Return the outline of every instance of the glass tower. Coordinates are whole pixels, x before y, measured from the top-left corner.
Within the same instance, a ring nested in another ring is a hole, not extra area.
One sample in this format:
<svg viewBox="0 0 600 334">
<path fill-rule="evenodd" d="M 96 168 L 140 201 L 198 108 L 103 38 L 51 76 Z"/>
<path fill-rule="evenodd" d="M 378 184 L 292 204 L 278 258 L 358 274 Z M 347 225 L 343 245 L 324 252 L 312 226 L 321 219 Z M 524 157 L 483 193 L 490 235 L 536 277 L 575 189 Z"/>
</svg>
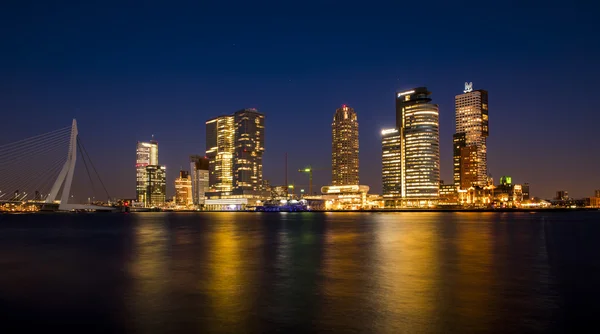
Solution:
<svg viewBox="0 0 600 334">
<path fill-rule="evenodd" d="M 147 203 L 147 172 L 146 167 L 150 165 L 158 165 L 158 143 L 152 139 L 150 142 L 137 142 L 136 155 L 136 201 L 140 203 Z"/>
<path fill-rule="evenodd" d="M 425 86 L 406 91 L 396 94 L 396 124 L 399 131 L 401 150 L 401 195 L 406 206 L 421 206 L 431 204 L 431 200 L 439 199 L 440 169 L 439 132 L 439 109 L 437 105 L 431 103 L 430 93 Z"/>
<path fill-rule="evenodd" d="M 401 169 L 401 142 L 400 131 L 397 129 L 384 129 L 382 132 L 382 191 L 384 199 L 391 198 L 401 198 L 401 193 L 402 176 Z"/>
<path fill-rule="evenodd" d="M 233 167 L 234 185 L 234 190 L 238 191 L 251 190 L 255 191 L 263 189 L 263 166 L 262 159 L 264 151 L 264 144 L 265 116 L 253 108 L 238 111 L 234 113 L 235 143 Z"/>
<path fill-rule="evenodd" d="M 233 166 L 234 144 L 234 137 L 235 133 L 234 120 L 233 116 L 228 115 L 214 118 L 206 122 L 206 155 L 209 160 L 209 185 L 211 191 L 228 193 L 232 191 L 233 187 Z"/>
</svg>

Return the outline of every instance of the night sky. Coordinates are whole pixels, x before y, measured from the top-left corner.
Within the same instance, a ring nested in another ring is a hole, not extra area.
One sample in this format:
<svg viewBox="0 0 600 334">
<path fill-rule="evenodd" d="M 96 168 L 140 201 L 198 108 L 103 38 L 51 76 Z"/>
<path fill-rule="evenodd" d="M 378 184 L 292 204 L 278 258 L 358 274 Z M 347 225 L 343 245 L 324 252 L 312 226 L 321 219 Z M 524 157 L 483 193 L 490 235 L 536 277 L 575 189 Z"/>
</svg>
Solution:
<svg viewBox="0 0 600 334">
<path fill-rule="evenodd" d="M 216 1 L 217 5 L 200 5 L 195 2 L 57 1 L 3 1 L 0 7 L 0 111 L 0 145 L 69 125 L 73 117 L 78 119 L 80 134 L 112 197 L 135 197 L 135 141 L 149 140 L 153 134 L 159 143 L 159 161 L 168 167 L 168 196 L 174 193 L 173 181 L 181 165 L 189 170 L 188 155 L 204 153 L 205 120 L 251 106 L 266 114 L 266 151 L 264 157 L 264 176 L 274 184 L 284 183 L 284 151 L 289 153 L 289 180 L 307 186 L 307 177 L 294 170 L 310 164 L 315 168 L 315 185 L 330 182 L 331 122 L 335 110 L 344 103 L 354 108 L 358 115 L 360 136 L 360 179 L 375 192 L 381 192 L 381 128 L 393 127 L 395 118 L 394 92 L 423 85 L 431 90 L 433 101 L 440 106 L 441 175 L 446 184 L 452 182 L 452 136 L 454 132 L 454 96 L 462 92 L 465 80 L 474 82 L 474 89 L 489 90 L 490 136 L 488 140 L 488 165 L 496 183 L 502 175 L 510 175 L 516 183 L 530 182 L 532 195 L 549 199 L 558 189 L 566 189 L 573 197 L 593 196 L 593 189 L 600 189 L 600 157 L 598 153 L 600 28 L 596 2 L 520 2 L 492 7 L 484 2 L 458 2 L 451 7 L 446 1 L 410 2 L 288 2 Z M 79 181 L 73 192 L 80 198 L 86 196 L 84 183 Z"/>
</svg>

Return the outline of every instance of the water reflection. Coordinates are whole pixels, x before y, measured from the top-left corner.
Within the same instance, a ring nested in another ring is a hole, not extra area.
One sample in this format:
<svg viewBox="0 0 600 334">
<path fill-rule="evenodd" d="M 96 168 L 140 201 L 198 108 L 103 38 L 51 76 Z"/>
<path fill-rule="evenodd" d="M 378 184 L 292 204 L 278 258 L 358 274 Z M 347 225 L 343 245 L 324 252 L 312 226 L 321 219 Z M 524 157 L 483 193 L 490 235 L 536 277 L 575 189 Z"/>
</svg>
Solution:
<svg viewBox="0 0 600 334">
<path fill-rule="evenodd" d="M 439 213 L 426 213 L 419 217 L 407 214 L 389 215 L 374 215 L 373 222 L 377 227 L 377 266 L 373 276 L 378 281 L 374 293 L 379 302 L 377 306 L 377 310 L 385 310 L 376 324 L 376 328 L 383 332 L 398 333 L 404 332 L 409 333 L 421 332 L 426 328 L 436 326 L 440 304 L 440 294 L 444 283 L 440 278 L 439 268 L 441 264 L 438 250 L 441 246 L 437 227 L 423 222 L 438 220 Z"/>
<path fill-rule="evenodd" d="M 600 298 L 598 244 L 593 237 L 600 234 L 597 213 L 551 214 L 542 221 L 534 215 L 462 213 L 346 213 L 324 214 L 315 213 L 261 214 L 229 213 L 177 214 L 149 213 L 124 215 L 62 215 L 17 217 L 0 222 L 0 298 L 0 311 L 5 315 L 7 328 L 35 323 L 46 330 L 93 323 L 102 332 L 170 333 L 177 332 L 225 333 L 318 332 L 412 333 L 417 332 L 546 332 L 572 329 L 582 321 L 595 324 L 595 302 Z"/>
<path fill-rule="evenodd" d="M 132 215 L 134 219 L 133 256 L 129 266 L 129 276 L 133 279 L 134 283 L 131 288 L 129 299 L 131 305 L 133 317 L 133 325 L 136 330 L 142 332 L 147 332 L 161 326 L 161 316 L 168 304 L 168 291 L 165 283 L 168 279 L 168 263 L 169 259 L 168 255 L 169 231 L 165 214 L 156 215 L 148 214 Z"/>
</svg>

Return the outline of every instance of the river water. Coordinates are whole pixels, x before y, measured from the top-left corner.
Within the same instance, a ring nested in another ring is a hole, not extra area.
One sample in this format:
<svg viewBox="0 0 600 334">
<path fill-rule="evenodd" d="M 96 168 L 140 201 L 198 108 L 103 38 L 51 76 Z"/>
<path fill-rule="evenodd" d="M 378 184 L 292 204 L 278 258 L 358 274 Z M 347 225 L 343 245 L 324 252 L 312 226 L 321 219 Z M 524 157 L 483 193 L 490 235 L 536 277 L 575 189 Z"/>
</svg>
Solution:
<svg viewBox="0 0 600 334">
<path fill-rule="evenodd" d="M 220 213 L 49 214 L 0 215 L 0 315 L 5 333 L 39 330 L 50 331 L 120 333 L 242 333 L 299 332 L 371 333 L 571 332 L 596 328 L 600 299 L 600 212 L 528 213 L 238 213 Z"/>
</svg>

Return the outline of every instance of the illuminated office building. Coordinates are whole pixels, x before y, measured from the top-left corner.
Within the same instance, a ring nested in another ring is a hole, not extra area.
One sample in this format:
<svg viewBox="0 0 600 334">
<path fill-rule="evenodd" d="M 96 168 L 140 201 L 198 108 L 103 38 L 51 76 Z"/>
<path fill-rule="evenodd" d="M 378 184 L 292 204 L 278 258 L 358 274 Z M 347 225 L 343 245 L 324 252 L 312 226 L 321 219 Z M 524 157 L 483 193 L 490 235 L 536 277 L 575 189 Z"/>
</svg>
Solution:
<svg viewBox="0 0 600 334">
<path fill-rule="evenodd" d="M 456 125 L 454 139 L 454 180 L 455 184 L 460 185 L 461 189 L 466 189 L 472 186 L 485 187 L 488 183 L 487 154 L 487 138 L 489 134 L 488 103 L 488 92 L 484 90 L 472 90 L 472 83 L 465 83 L 465 88 L 464 93 L 455 97 L 455 119 Z"/>
<path fill-rule="evenodd" d="M 206 155 L 209 160 L 209 186 L 211 191 L 218 192 L 231 192 L 233 189 L 233 166 L 234 144 L 235 132 L 234 121 L 234 117 L 228 115 L 214 118 L 206 122 Z"/>
<path fill-rule="evenodd" d="M 396 127 L 400 131 L 401 159 L 400 171 L 401 175 L 401 194 L 404 206 L 433 206 L 439 197 L 440 171 L 439 130 L 439 109 L 437 105 L 431 103 L 430 93 L 425 86 L 413 89 L 396 94 Z"/>
<path fill-rule="evenodd" d="M 401 166 L 401 139 L 399 129 L 384 129 L 382 133 L 382 190 L 383 196 L 386 201 L 390 198 L 400 198 L 402 193 L 401 190 L 402 179 Z"/>
<path fill-rule="evenodd" d="M 359 141 L 357 116 L 353 108 L 343 105 L 341 108 L 337 109 L 333 119 L 332 128 L 332 185 L 359 185 Z"/>
<path fill-rule="evenodd" d="M 211 193 L 215 193 L 220 196 L 239 195 L 254 195 L 263 188 L 263 166 L 262 159 L 264 151 L 265 121 L 265 116 L 253 108 L 248 108 L 236 112 L 232 115 L 221 116 L 210 120 L 206 122 L 206 156 L 209 161 L 209 189 Z"/>
<path fill-rule="evenodd" d="M 209 167 L 209 159 L 198 155 L 191 155 L 190 158 L 190 164 L 192 187 L 192 201 L 194 205 L 203 205 L 206 197 L 206 192 L 209 191 L 209 174 L 210 176 Z"/>
<path fill-rule="evenodd" d="M 253 108 L 238 111 L 234 113 L 234 126 L 235 130 L 234 141 L 233 178 L 233 182 L 234 191 L 241 193 L 245 191 L 257 191 L 263 189 L 263 167 L 262 158 L 264 151 L 264 144 L 265 116 Z"/>
<path fill-rule="evenodd" d="M 192 193 L 192 180 L 189 172 L 181 169 L 179 177 L 175 179 L 175 205 L 182 207 L 188 207 L 193 204 Z"/>
<path fill-rule="evenodd" d="M 147 189 L 148 185 L 147 180 L 147 172 L 146 167 L 150 165 L 158 165 L 158 144 L 154 139 L 149 142 L 137 142 L 136 155 L 136 201 L 141 205 L 147 202 Z"/>
<path fill-rule="evenodd" d="M 166 197 L 166 167 L 158 165 L 147 165 L 146 168 L 146 178 L 147 182 L 146 193 L 146 197 L 145 207 L 160 207 L 164 206 Z"/>
</svg>

